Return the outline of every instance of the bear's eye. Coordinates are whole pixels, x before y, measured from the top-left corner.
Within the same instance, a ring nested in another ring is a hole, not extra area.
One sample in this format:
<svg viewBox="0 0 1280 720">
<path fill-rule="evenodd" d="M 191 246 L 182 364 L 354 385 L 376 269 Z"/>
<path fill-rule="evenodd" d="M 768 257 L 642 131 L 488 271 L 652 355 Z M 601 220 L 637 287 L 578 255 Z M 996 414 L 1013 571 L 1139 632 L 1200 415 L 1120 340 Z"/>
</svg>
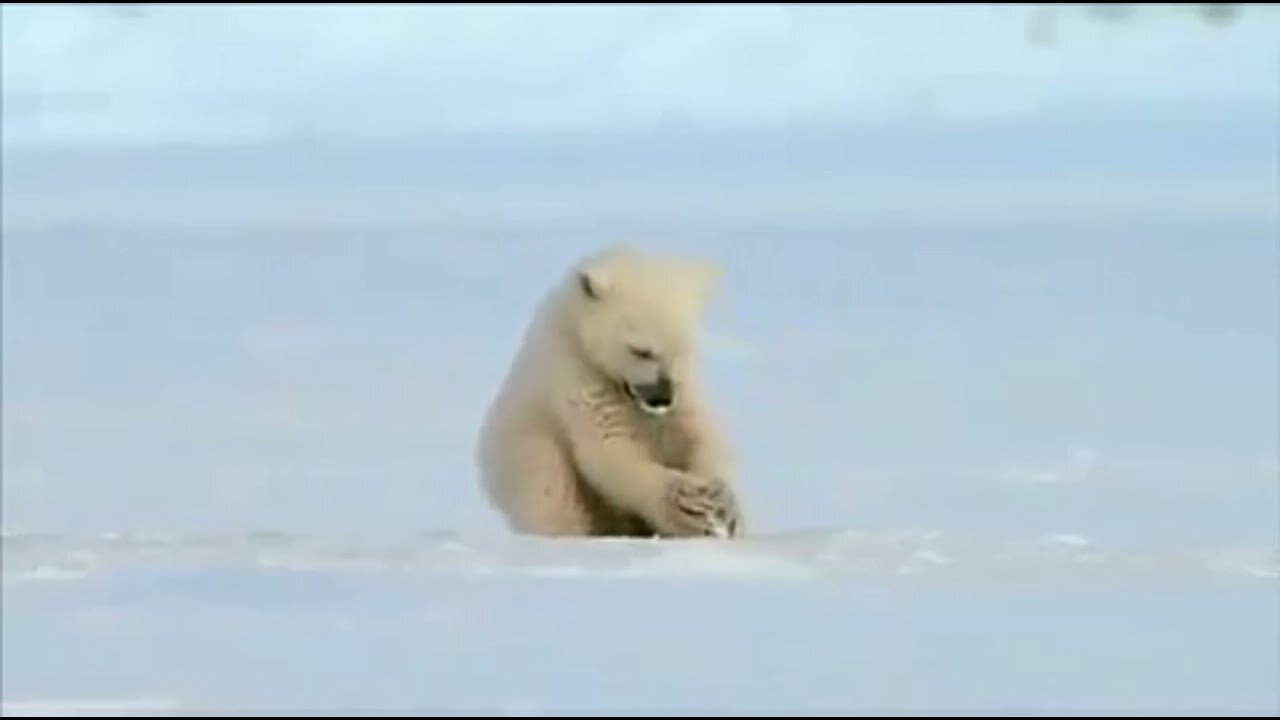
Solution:
<svg viewBox="0 0 1280 720">
<path fill-rule="evenodd" d="M 647 348 L 632 346 L 629 348 L 632 355 L 638 359 L 647 361 L 654 360 L 656 356 L 653 351 Z"/>
</svg>

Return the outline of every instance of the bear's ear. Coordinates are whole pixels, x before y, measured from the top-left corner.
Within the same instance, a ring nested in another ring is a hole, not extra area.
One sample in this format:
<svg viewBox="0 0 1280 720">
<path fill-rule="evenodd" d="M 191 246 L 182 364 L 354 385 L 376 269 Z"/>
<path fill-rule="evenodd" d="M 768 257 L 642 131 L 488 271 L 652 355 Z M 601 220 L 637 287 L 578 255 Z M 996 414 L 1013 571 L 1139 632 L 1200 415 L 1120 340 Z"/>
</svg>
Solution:
<svg viewBox="0 0 1280 720">
<path fill-rule="evenodd" d="M 597 268 L 589 268 L 578 271 L 578 283 L 581 291 L 585 297 L 591 300 L 599 300 L 608 292 L 608 279 L 605 273 Z"/>
</svg>

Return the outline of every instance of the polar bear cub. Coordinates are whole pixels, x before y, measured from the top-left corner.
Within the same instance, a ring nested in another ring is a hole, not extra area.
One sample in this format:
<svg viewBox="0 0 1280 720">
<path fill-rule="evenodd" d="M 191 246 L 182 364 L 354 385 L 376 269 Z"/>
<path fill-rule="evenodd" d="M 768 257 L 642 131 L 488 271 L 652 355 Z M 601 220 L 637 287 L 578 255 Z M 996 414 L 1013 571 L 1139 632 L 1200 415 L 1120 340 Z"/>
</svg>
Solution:
<svg viewBox="0 0 1280 720">
<path fill-rule="evenodd" d="M 700 315 L 718 280 L 719 269 L 702 261 L 642 253 L 629 245 L 608 247 L 576 262 L 539 304 L 507 375 L 483 418 L 476 457 L 487 497 L 515 532 L 547 536 L 740 537 L 746 529 L 732 479 L 730 452 L 722 431 L 710 412 L 694 365 Z"/>
</svg>

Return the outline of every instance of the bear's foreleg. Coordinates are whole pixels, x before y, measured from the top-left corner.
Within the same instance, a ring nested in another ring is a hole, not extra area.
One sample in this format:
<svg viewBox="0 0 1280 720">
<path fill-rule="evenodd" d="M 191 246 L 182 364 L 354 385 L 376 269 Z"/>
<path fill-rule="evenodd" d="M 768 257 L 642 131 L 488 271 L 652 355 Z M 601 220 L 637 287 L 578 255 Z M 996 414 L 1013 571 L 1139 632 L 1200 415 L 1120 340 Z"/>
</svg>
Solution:
<svg viewBox="0 0 1280 720">
<path fill-rule="evenodd" d="M 584 481 L 610 507 L 625 514 L 635 515 L 659 536 L 674 537 L 723 536 L 726 528 L 737 528 L 737 501 L 726 478 L 697 475 L 681 468 L 664 465 L 638 437 L 635 427 L 628 421 L 630 409 L 610 393 L 585 390 L 569 395 L 560 408 L 561 422 L 572 458 Z"/>
<path fill-rule="evenodd" d="M 738 513 L 736 499 L 731 488 L 723 480 L 698 476 L 682 470 L 667 467 L 649 459 L 638 444 L 628 438 L 591 436 L 571 442 L 574 459 L 581 470 L 583 482 L 599 495 L 603 503 L 624 515 L 633 515 L 656 534 L 665 537 L 691 537 L 737 535 Z"/>
<path fill-rule="evenodd" d="M 733 486 L 734 460 L 726 439 L 700 403 L 691 397 L 675 418 L 683 443 L 682 462 L 690 474 L 704 480 L 685 489 L 677 501 L 687 503 L 694 502 L 706 512 L 714 514 L 720 518 L 722 535 L 729 537 L 743 537 L 746 531 L 746 524 L 741 505 Z"/>
</svg>

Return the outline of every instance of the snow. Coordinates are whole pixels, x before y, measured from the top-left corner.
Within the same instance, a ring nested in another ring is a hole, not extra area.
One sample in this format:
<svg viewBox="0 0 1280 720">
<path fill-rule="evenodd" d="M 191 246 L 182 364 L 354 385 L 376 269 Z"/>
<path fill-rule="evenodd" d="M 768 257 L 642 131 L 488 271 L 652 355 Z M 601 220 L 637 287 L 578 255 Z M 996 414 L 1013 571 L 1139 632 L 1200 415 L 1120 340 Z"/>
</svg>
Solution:
<svg viewBox="0 0 1280 720">
<path fill-rule="evenodd" d="M 714 541 L 563 540 L 415 535 L 368 543 L 282 535 L 134 537 L 5 537 L 5 714 L 306 712 L 519 714 L 606 713 L 987 713 L 1021 709 L 1037 712 L 1275 712 L 1278 556 L 1264 548 L 1127 554 L 1052 538 L 1000 542 L 936 532 L 845 532 L 784 535 L 733 543 Z"/>
<path fill-rule="evenodd" d="M 145 697 L 118 700 L 89 698 L 81 700 L 38 700 L 9 702 L 4 704 L 3 709 L 6 715 L 26 717 L 133 717 L 146 716 L 169 717 L 181 710 L 180 704 L 171 700 Z"/>
<path fill-rule="evenodd" d="M 1275 15 L 1259 5 L 1225 28 L 1152 5 L 1127 22 L 1101 23 L 1054 10 L 1055 45 L 1026 44 L 1023 12 L 884 8 L 588 11 L 413 9 L 271 12 L 153 7 L 142 12 L 4 7 L 3 37 L 2 538 L 0 698 L 5 715 L 330 714 L 1280 714 L 1280 231 L 1275 210 Z M 541 540 L 510 535 L 482 499 L 472 457 L 475 429 L 538 295 L 569 260 L 616 239 L 712 258 L 726 269 L 707 321 L 703 374 L 740 457 L 738 479 L 752 536 L 744 541 Z"/>
</svg>

